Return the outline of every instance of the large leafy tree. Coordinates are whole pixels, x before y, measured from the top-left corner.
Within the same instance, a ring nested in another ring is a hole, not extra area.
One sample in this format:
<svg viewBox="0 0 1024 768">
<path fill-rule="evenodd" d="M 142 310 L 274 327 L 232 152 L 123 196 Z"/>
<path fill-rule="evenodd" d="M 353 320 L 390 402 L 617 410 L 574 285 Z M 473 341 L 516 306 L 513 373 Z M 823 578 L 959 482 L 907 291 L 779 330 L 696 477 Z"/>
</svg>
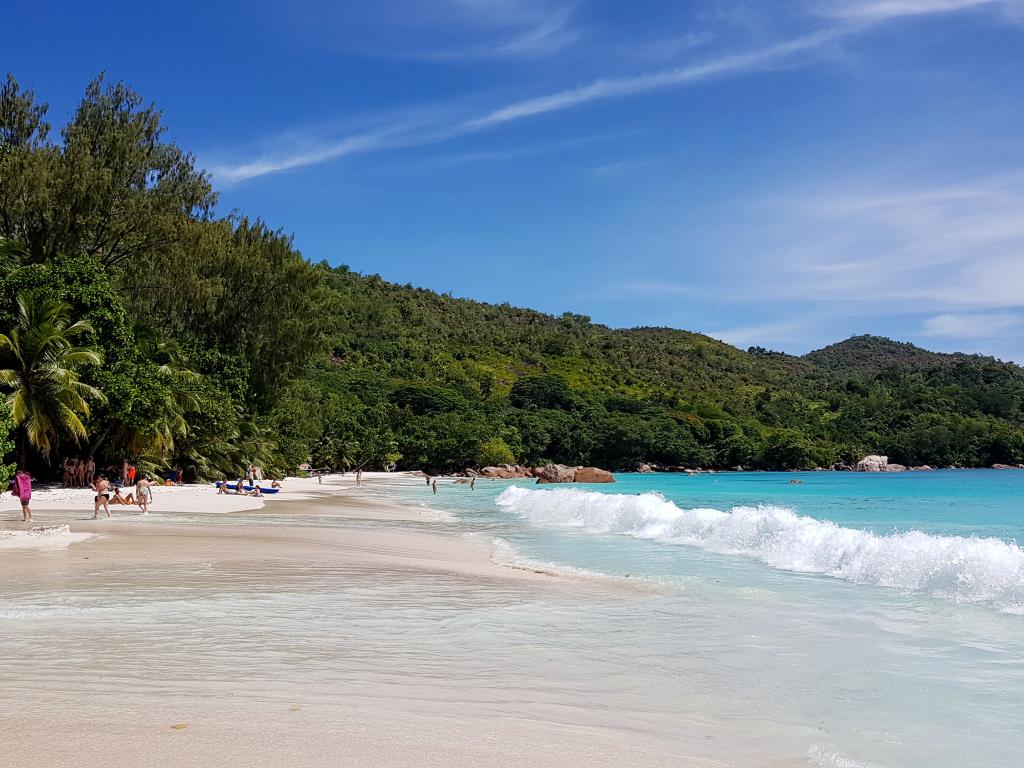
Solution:
<svg viewBox="0 0 1024 768">
<path fill-rule="evenodd" d="M 85 420 L 90 414 L 89 400 L 103 401 L 104 396 L 98 389 L 81 381 L 79 369 L 88 365 L 100 365 L 103 357 L 95 347 L 78 343 L 93 332 L 92 326 L 84 320 L 71 321 L 68 304 L 55 300 L 36 301 L 25 294 L 17 298 L 18 315 L 8 334 L 0 334 L 0 351 L 6 367 L 0 369 L 0 387 L 8 391 L 5 404 L 20 434 L 20 461 L 24 467 L 28 444 L 48 458 L 61 438 L 66 436 L 78 441 L 86 437 Z"/>
<path fill-rule="evenodd" d="M 23 243 L 33 260 L 40 261 L 62 254 L 95 256 L 111 267 L 137 258 L 152 263 L 154 256 L 169 258 L 182 250 L 184 233 L 191 220 L 208 218 L 216 198 L 205 174 L 196 169 L 193 157 L 166 140 L 160 112 L 152 105 L 145 106 L 140 97 L 123 83 L 107 84 L 102 76 L 91 82 L 72 120 L 62 131 L 60 143 L 52 142 L 49 124 L 45 120 L 47 107 L 36 103 L 33 91 L 23 90 L 10 74 L 0 91 L 0 145 L 4 145 L 4 165 L 0 185 L 0 235 Z"/>
</svg>

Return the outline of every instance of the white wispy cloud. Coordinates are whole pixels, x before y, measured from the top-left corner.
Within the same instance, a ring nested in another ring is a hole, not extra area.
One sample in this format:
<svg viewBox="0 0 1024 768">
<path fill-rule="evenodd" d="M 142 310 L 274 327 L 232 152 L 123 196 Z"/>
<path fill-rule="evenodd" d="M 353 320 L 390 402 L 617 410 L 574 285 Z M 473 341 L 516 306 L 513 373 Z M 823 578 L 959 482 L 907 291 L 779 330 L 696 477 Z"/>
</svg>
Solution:
<svg viewBox="0 0 1024 768">
<path fill-rule="evenodd" d="M 438 47 L 410 47 L 383 53 L 393 57 L 437 61 L 471 59 L 537 59 L 552 56 L 576 44 L 584 37 L 582 29 L 572 24 L 575 6 L 533 9 L 528 13 L 517 6 L 498 15 L 481 13 L 478 24 L 465 24 L 473 29 L 472 41 Z"/>
<path fill-rule="evenodd" d="M 715 331 L 706 331 L 707 335 L 737 347 L 744 348 L 751 346 L 765 346 L 787 344 L 805 339 L 807 335 L 807 320 L 788 319 L 759 324 L 747 325 Z"/>
<path fill-rule="evenodd" d="M 1024 7 L 1024 0 L 848 0 L 816 6 L 820 13 L 836 20 L 831 26 L 757 48 L 712 56 L 688 65 L 636 75 L 603 77 L 584 85 L 516 101 L 475 116 L 408 129 L 400 125 L 384 125 L 359 135 L 346 137 L 322 137 L 300 148 L 272 146 L 255 159 L 215 164 L 212 172 L 220 181 L 230 183 L 329 161 L 342 157 L 400 147 L 420 146 L 445 141 L 534 117 L 577 108 L 592 103 L 656 92 L 801 62 L 801 57 L 891 20 L 902 17 L 946 13 L 986 6 L 1010 11 Z M 448 5 L 478 22 L 507 27 L 526 24 L 526 29 L 501 42 L 424 55 L 455 58 L 485 53 L 489 55 L 518 55 L 551 52 L 574 41 L 579 33 L 568 25 L 574 6 L 553 8 L 538 0 L 448 0 Z"/>
<path fill-rule="evenodd" d="M 471 130 L 479 130 L 543 114 L 565 110 L 593 102 L 643 94 L 751 71 L 777 65 L 796 54 L 803 53 L 852 34 L 858 27 L 842 26 L 818 31 L 776 44 L 745 52 L 725 55 L 687 66 L 640 75 L 599 79 L 587 85 L 513 103 L 469 121 L 464 125 Z"/>
<path fill-rule="evenodd" d="M 786 244 L 782 271 L 792 292 L 827 300 L 858 302 L 912 302 L 919 306 L 1010 308 L 1024 304 L 1024 171 L 941 183 L 923 179 L 915 185 L 877 180 L 873 188 L 847 192 L 836 191 L 836 182 L 797 203 L 791 214 L 796 226 L 812 238 L 804 242 L 798 239 Z"/>
<path fill-rule="evenodd" d="M 998 337 L 1024 335 L 1024 315 L 1017 313 L 1002 313 L 980 312 L 978 313 L 952 313 L 942 314 L 927 318 L 920 333 L 921 336 L 957 339 L 990 339 Z"/>
<path fill-rule="evenodd" d="M 712 58 L 694 65 L 634 76 L 601 79 L 584 86 L 512 103 L 479 116 L 454 122 L 420 125 L 415 130 L 406 130 L 403 126 L 386 125 L 356 136 L 322 140 L 297 151 L 290 146 L 284 152 L 266 151 L 259 158 L 238 163 L 216 163 L 211 171 L 220 182 L 234 182 L 323 162 L 345 156 L 391 148 L 424 145 L 452 139 L 528 118 L 581 106 L 591 102 L 647 93 L 775 66 L 798 54 L 807 52 L 850 34 L 856 28 L 843 26 L 813 33 L 759 49 Z"/>
<path fill-rule="evenodd" d="M 1024 6 L 1020 0 L 842 0 L 838 2 L 834 1 L 816 4 L 817 11 L 825 16 L 853 21 L 870 22 L 886 21 L 895 18 L 928 15 L 945 14 L 985 8 L 1017 12 Z"/>
</svg>

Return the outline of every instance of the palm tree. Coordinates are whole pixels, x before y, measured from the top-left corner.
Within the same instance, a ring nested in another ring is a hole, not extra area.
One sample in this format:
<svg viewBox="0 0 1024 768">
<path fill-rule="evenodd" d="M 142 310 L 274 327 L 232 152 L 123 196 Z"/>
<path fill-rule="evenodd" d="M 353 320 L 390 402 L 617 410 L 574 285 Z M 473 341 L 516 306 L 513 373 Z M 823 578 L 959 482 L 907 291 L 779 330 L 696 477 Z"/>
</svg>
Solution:
<svg viewBox="0 0 1024 768">
<path fill-rule="evenodd" d="M 71 322 L 69 305 L 57 300 L 35 301 L 25 293 L 17 297 L 18 314 L 8 334 L 0 334 L 0 359 L 9 366 L 0 370 L 0 388 L 7 389 L 6 404 L 16 427 L 20 428 L 19 455 L 21 466 L 25 465 L 28 443 L 48 459 L 60 437 L 67 434 L 77 441 L 87 436 L 83 420 L 90 415 L 88 400 L 104 401 L 105 397 L 99 390 L 81 381 L 78 370 L 81 366 L 102 364 L 101 352 L 93 346 L 76 346 L 77 339 L 94 331 L 86 320 Z"/>
<path fill-rule="evenodd" d="M 0 269 L 7 271 L 13 271 L 21 266 L 26 255 L 26 251 L 19 243 L 0 237 Z"/>
</svg>

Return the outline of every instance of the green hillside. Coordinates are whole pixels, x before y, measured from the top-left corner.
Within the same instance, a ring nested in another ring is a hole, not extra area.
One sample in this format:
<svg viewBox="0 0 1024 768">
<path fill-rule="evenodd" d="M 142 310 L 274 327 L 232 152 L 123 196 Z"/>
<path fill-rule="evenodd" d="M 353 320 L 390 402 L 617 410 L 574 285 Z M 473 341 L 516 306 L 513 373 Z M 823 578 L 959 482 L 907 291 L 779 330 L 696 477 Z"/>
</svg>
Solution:
<svg viewBox="0 0 1024 768">
<path fill-rule="evenodd" d="M 1 447 L 45 476 L 67 456 L 93 456 L 101 467 L 129 459 L 155 470 L 179 466 L 195 477 L 232 473 L 249 460 L 280 473 L 306 461 L 328 467 L 383 466 L 448 471 L 489 464 L 558 462 L 630 470 L 643 462 L 686 467 L 809 468 L 883 452 L 900 463 L 972 466 L 1024 462 L 1024 370 L 983 357 L 940 355 L 875 337 L 857 337 L 800 358 L 759 349 L 744 352 L 702 335 L 664 328 L 610 329 L 579 315 L 551 316 L 525 309 L 455 298 L 304 260 L 286 235 L 257 220 L 216 216 L 216 193 L 192 157 L 165 138 L 159 113 L 121 84 L 94 83 L 58 139 L 45 123 L 45 110 L 11 79 L 0 93 L 0 382 L 6 400 L 0 422 L 18 448 Z"/>
<path fill-rule="evenodd" d="M 841 375 L 856 373 L 874 374 L 889 369 L 909 371 L 952 366 L 965 363 L 984 365 L 998 362 L 994 358 L 958 353 L 940 353 L 926 350 L 909 343 L 896 341 L 883 337 L 868 335 L 860 335 L 809 353 L 802 358 L 820 368 Z"/>
</svg>

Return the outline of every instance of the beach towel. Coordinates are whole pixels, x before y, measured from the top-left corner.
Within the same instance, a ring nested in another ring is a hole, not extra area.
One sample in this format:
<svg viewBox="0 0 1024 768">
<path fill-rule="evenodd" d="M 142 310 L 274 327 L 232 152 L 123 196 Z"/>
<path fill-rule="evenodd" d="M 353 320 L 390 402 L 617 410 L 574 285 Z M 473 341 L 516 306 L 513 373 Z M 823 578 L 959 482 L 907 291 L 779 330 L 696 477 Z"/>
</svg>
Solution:
<svg viewBox="0 0 1024 768">
<path fill-rule="evenodd" d="M 15 478 L 15 484 L 14 493 L 21 501 L 26 502 L 30 500 L 31 496 L 31 481 L 28 475 L 24 474 L 18 474 Z"/>
</svg>

